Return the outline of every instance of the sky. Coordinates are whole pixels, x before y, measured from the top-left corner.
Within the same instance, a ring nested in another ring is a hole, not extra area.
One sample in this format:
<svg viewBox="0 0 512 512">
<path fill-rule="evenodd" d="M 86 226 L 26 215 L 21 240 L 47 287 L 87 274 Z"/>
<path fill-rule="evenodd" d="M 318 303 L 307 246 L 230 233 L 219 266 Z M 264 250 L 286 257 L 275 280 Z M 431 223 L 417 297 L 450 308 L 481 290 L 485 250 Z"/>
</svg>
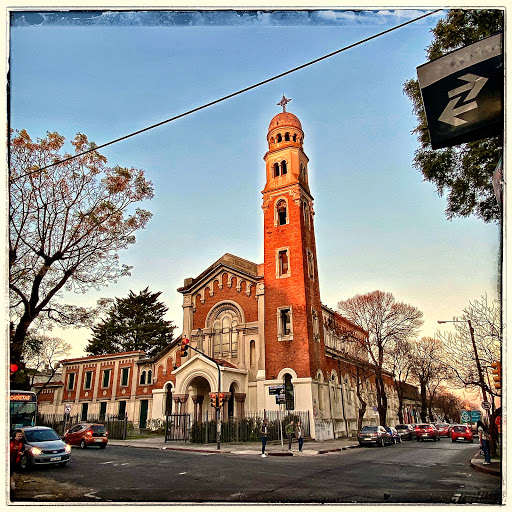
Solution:
<svg viewBox="0 0 512 512">
<path fill-rule="evenodd" d="M 379 289 L 393 294 L 398 301 L 413 305 L 425 313 L 421 336 L 435 336 L 439 321 L 459 316 L 471 300 L 498 297 L 499 227 L 472 217 L 448 221 L 445 216 L 446 199 L 438 196 L 434 185 L 425 181 L 412 163 L 418 143 L 412 131 L 417 125 L 410 101 L 403 92 L 404 81 L 416 77 L 416 67 L 426 62 L 426 50 L 441 12 L 235 97 L 101 150 L 110 164 L 144 169 L 155 188 L 155 198 L 142 206 L 154 213 L 145 230 L 137 232 L 137 243 L 120 254 L 121 263 L 133 266 L 132 274 L 103 289 L 82 294 L 66 294 L 60 301 L 90 307 L 101 297 L 123 297 L 146 288 L 159 292 L 179 335 L 182 324 L 182 295 L 176 291 L 187 277 L 195 277 L 227 252 L 257 263 L 263 263 L 263 217 L 261 192 L 265 183 L 266 136 L 269 122 L 282 108 L 277 105 L 283 94 L 292 99 L 286 108 L 300 119 L 305 133 L 304 149 L 309 158 L 310 189 L 314 198 L 316 241 L 321 300 L 335 310 L 338 301 Z M 32 138 L 44 137 L 47 131 L 57 131 L 69 141 L 80 132 L 99 145 L 206 104 L 414 18 L 428 11 L 402 9 L 363 11 L 336 10 L 143 12 L 139 11 L 15 12 L 10 25 L 10 127 L 27 130 Z M 62 337 L 73 345 L 71 357 L 81 357 L 90 336 L 90 329 L 55 329 L 45 334 Z"/>
</svg>

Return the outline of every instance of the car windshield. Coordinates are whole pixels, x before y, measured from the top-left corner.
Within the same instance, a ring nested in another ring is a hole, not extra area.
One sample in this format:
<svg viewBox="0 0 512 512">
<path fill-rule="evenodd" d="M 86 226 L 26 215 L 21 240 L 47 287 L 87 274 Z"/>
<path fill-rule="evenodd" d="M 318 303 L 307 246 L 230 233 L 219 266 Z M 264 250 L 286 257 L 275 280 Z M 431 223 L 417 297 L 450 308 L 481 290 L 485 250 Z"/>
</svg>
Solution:
<svg viewBox="0 0 512 512">
<path fill-rule="evenodd" d="M 60 440 L 60 437 L 56 433 L 56 432 L 51 429 L 46 429 L 42 430 L 32 430 L 24 432 L 26 440 L 29 442 L 42 442 L 49 441 Z"/>
<path fill-rule="evenodd" d="M 102 425 L 94 425 L 90 427 L 90 429 L 91 431 L 96 434 L 104 434 L 106 430 L 104 426 Z"/>
<path fill-rule="evenodd" d="M 458 432 L 462 432 L 466 430 L 466 427 L 464 426 L 456 426 L 452 429 Z"/>
<path fill-rule="evenodd" d="M 368 431 L 372 432 L 376 432 L 378 428 L 379 427 L 373 426 L 364 426 L 361 431 L 364 432 L 368 432 Z"/>
</svg>

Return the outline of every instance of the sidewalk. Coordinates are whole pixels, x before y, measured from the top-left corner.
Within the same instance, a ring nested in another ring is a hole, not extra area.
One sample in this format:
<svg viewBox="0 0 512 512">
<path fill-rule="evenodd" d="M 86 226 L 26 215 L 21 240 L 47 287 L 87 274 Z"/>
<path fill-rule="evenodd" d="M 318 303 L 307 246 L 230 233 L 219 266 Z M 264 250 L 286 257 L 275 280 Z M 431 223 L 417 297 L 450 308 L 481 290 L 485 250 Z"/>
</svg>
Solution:
<svg viewBox="0 0 512 512">
<path fill-rule="evenodd" d="M 118 440 L 109 440 L 109 445 L 116 446 L 147 448 L 198 452 L 209 453 L 231 453 L 243 455 L 261 455 L 261 444 L 257 442 L 239 443 L 225 443 L 221 444 L 221 449 L 217 451 L 217 446 L 215 443 L 207 444 L 199 444 L 180 442 L 164 442 L 164 437 L 156 437 L 134 439 Z M 292 446 L 292 452 L 288 452 L 288 441 L 284 439 L 282 448 L 280 441 L 272 441 L 267 443 L 266 449 L 265 453 L 269 456 L 293 456 L 316 455 L 358 447 L 358 442 L 354 439 L 343 438 L 323 441 L 305 440 L 302 454 L 298 450 L 298 444 L 295 439 Z"/>
<path fill-rule="evenodd" d="M 497 476 L 501 476 L 501 459 L 499 456 L 491 457 L 491 464 L 484 464 L 484 457 L 480 454 L 479 450 L 471 461 L 471 466 L 475 468 L 476 470 Z"/>
</svg>

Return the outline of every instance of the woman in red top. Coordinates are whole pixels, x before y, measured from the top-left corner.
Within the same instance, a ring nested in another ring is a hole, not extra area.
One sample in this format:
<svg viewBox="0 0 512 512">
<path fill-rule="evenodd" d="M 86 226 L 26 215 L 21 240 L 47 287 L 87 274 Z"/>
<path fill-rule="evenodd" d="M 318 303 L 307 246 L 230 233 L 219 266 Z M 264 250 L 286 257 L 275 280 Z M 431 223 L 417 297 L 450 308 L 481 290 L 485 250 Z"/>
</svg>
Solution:
<svg viewBox="0 0 512 512">
<path fill-rule="evenodd" d="M 22 457 L 24 453 L 23 434 L 22 430 L 16 430 L 14 439 L 10 443 L 10 472 L 11 474 L 16 470 L 14 469 L 19 469 Z"/>
</svg>

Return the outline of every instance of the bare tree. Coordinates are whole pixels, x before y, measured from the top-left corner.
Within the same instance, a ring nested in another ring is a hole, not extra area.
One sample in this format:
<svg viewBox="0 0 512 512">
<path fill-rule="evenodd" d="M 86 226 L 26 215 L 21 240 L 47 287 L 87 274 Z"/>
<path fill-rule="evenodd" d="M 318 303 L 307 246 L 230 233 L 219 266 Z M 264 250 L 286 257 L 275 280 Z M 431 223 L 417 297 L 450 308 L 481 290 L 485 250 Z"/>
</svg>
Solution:
<svg viewBox="0 0 512 512">
<path fill-rule="evenodd" d="M 24 358 L 26 366 L 31 370 L 32 376 L 30 385 L 33 386 L 35 376 L 43 370 L 46 370 L 47 380 L 42 387 L 38 390 L 38 394 L 47 386 L 54 376 L 58 368 L 59 361 L 68 356 L 71 351 L 71 345 L 60 338 L 56 337 L 50 337 L 43 335 L 37 336 L 30 336 L 25 345 L 25 349 Z"/>
<path fill-rule="evenodd" d="M 442 417 L 444 421 L 453 422 L 459 422 L 460 418 L 460 412 L 464 407 L 464 403 L 461 398 L 441 387 L 433 399 L 432 406 Z"/>
<path fill-rule="evenodd" d="M 408 339 L 416 334 L 419 328 L 423 323 L 422 317 L 423 313 L 413 306 L 395 300 L 393 294 L 380 291 L 376 291 L 360 295 L 338 303 L 338 310 L 352 322 L 361 327 L 368 333 L 368 338 L 359 341 L 367 352 L 369 361 L 375 367 L 375 379 L 377 399 L 377 408 L 381 425 L 386 425 L 387 405 L 387 398 L 385 390 L 383 376 L 386 354 L 392 344 Z"/>
<path fill-rule="evenodd" d="M 143 171 L 134 168 L 106 167 L 106 158 L 96 151 L 59 163 L 71 155 L 59 153 L 64 144 L 64 137 L 56 133 L 47 133 L 47 137 L 33 142 L 25 130 L 11 133 L 10 148 L 9 269 L 10 311 L 11 318 L 10 337 L 11 361 L 22 364 L 23 342 L 35 320 L 48 320 L 66 325 L 76 325 L 88 320 L 87 309 L 57 304 L 58 295 L 64 290 L 84 293 L 92 287 L 98 288 L 129 274 L 130 267 L 119 264 L 118 252 L 135 242 L 134 233 L 146 225 L 151 216 L 149 212 L 138 208 L 130 210 L 135 204 L 153 197 L 153 185 L 145 179 Z M 76 155 L 95 147 L 84 134 L 78 134 L 72 142 Z M 52 167 L 39 171 L 43 167 L 55 163 Z"/>
</svg>

